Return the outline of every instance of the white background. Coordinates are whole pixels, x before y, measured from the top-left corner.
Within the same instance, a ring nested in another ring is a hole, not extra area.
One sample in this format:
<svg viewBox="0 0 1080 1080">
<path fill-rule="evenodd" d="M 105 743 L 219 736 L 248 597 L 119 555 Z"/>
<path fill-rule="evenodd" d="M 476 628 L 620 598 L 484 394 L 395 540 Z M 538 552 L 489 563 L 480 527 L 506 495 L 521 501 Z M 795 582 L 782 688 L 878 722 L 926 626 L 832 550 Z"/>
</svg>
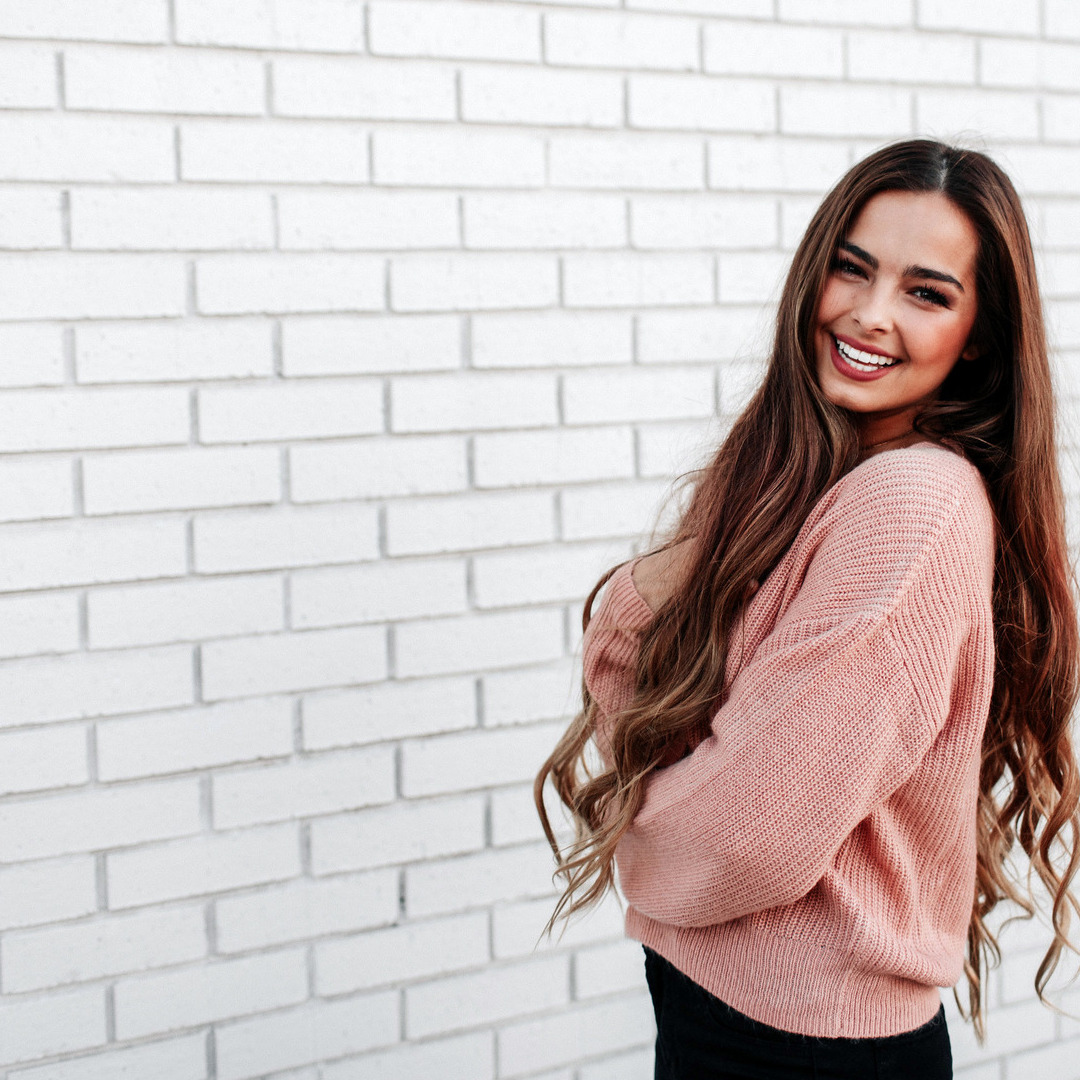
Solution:
<svg viewBox="0 0 1080 1080">
<path fill-rule="evenodd" d="M 2 0 L 0 7 L 0 826 L 0 1072 L 9 1080 L 368 1080 L 648 1080 L 653 1032 L 639 945 L 622 940 L 620 910 L 610 903 L 556 946 L 533 947 L 552 906 L 551 862 L 531 805 L 530 780 L 578 705 L 581 601 L 602 571 L 644 544 L 674 475 L 702 461 L 758 378 L 778 283 L 812 208 L 850 164 L 886 140 L 915 133 L 963 137 L 995 154 L 1015 179 L 1031 216 L 1053 330 L 1068 452 L 1080 335 L 1080 5 L 1064 0 L 572 0 L 569 4 L 480 0 Z M 1037 928 L 1008 933 L 983 1052 L 948 1002 L 959 1076 L 972 1080 L 1080 1077 L 1080 1028 L 1033 1002 L 1032 979 L 1048 937 Z"/>
</svg>

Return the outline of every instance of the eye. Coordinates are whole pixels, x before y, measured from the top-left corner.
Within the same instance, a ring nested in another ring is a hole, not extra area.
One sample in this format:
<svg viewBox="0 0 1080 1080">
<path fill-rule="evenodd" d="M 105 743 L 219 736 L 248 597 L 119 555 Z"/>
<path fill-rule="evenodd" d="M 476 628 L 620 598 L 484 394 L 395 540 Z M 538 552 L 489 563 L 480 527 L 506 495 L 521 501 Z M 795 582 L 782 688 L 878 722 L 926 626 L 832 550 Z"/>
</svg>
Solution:
<svg viewBox="0 0 1080 1080">
<path fill-rule="evenodd" d="M 830 268 L 835 272 L 865 276 L 863 269 L 855 263 L 843 256 L 838 255 L 834 259 Z"/>
<path fill-rule="evenodd" d="M 929 286 L 919 286 L 912 290 L 913 294 L 919 298 L 935 305 L 945 307 L 949 307 L 949 298 L 941 292 Z"/>
</svg>

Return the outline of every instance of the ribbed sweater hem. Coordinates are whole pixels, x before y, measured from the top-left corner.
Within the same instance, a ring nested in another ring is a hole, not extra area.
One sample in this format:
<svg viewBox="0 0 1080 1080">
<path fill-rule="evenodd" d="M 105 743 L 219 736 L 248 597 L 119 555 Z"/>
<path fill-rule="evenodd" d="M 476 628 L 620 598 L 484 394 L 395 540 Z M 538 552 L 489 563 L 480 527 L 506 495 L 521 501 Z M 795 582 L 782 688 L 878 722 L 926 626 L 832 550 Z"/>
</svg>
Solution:
<svg viewBox="0 0 1080 1080">
<path fill-rule="evenodd" d="M 914 1030 L 932 1019 L 942 1004 L 938 988 L 882 973 L 854 969 L 848 952 L 779 937 L 751 926 L 746 918 L 699 929 L 678 927 L 653 920 L 627 905 L 625 917 L 625 935 L 653 949 L 690 978 L 729 1005 L 753 1019 L 786 1031 L 820 1037 L 868 1038 L 894 1035 Z"/>
</svg>

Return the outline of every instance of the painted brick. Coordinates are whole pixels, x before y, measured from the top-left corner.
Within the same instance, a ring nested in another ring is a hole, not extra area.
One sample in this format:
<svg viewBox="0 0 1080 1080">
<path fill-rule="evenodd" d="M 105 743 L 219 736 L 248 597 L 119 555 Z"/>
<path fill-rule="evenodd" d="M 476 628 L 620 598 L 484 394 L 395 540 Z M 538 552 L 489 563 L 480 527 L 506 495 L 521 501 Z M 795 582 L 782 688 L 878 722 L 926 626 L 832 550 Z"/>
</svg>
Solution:
<svg viewBox="0 0 1080 1080">
<path fill-rule="evenodd" d="M 569 1004 L 570 975 L 568 957 L 545 957 L 526 963 L 496 967 L 480 972 L 454 976 L 405 990 L 406 1032 L 409 1037 L 423 1037 L 460 1028 L 489 1024 Z"/>
<path fill-rule="evenodd" d="M 56 114 L 48 116 L 0 116 L 0 143 L 8 150 L 0 167 L 0 180 L 137 182 L 146 181 L 172 181 L 175 170 L 171 127 L 157 120 Z"/>
<path fill-rule="evenodd" d="M 50 996 L 10 1001 L 0 1004 L 0 1059 L 10 1065 L 42 1057 L 74 1052 L 104 1045 L 107 1039 L 106 1030 L 105 995 L 101 987 L 54 993 Z"/>
<path fill-rule="evenodd" d="M 714 403 L 714 379 L 712 370 L 706 367 L 681 369 L 667 367 L 613 372 L 572 372 L 563 377 L 564 419 L 569 424 L 624 422 L 712 415 Z"/>
<path fill-rule="evenodd" d="M 481 795 L 461 796 L 395 803 L 336 817 L 315 820 L 311 824 L 311 852 L 313 873 L 319 875 L 383 866 L 478 850 L 484 845 L 483 799 Z"/>
<path fill-rule="evenodd" d="M 1080 57 L 1080 47 L 1073 44 L 1041 43 L 1022 41 L 986 39 L 980 43 L 980 80 L 987 85 L 1029 89 L 1033 87 L 1063 90 L 1080 90 L 1080 71 L 1076 68 Z"/>
<path fill-rule="evenodd" d="M 544 835 L 533 797 L 531 778 L 529 783 L 510 787 L 503 787 L 491 793 L 491 824 L 492 846 L 499 847 L 543 840 Z M 545 791 L 545 803 L 548 807 L 549 820 L 560 844 L 573 843 L 573 832 L 566 827 L 564 816 L 555 805 L 555 800 L 548 787 Z M 553 748 L 553 743 L 548 745 L 548 753 Z"/>
<path fill-rule="evenodd" d="M 199 439 L 204 443 L 273 441 L 377 433 L 383 428 L 381 385 L 373 381 L 320 380 L 312 383 L 284 383 L 280 381 L 233 388 L 202 389 L 198 395 Z"/>
<path fill-rule="evenodd" d="M 611 189 L 699 190 L 705 186 L 701 139 L 683 135 L 667 135 L 634 132 L 599 136 L 587 134 L 555 134 L 549 140 L 549 171 L 551 187 Z"/>
<path fill-rule="evenodd" d="M 568 489 L 561 494 L 562 520 L 562 538 L 570 541 L 611 537 L 630 537 L 643 533 L 657 515 L 662 501 L 669 495 L 669 478 L 663 485 L 652 482 L 640 482 L 582 486 Z"/>
<path fill-rule="evenodd" d="M 608 74 L 548 70 L 523 67 L 515 68 L 479 67 L 462 71 L 462 119 L 471 122 L 509 123 L 604 128 L 621 127 L 623 116 L 623 91 L 621 78 Z"/>
<path fill-rule="evenodd" d="M 198 788 L 194 781 L 185 779 L 112 789 L 99 789 L 22 801 L 9 801 L 0 808 L 0 848 L 6 862 L 131 845 L 192 834 L 199 829 Z"/>
<path fill-rule="evenodd" d="M 759 81 L 720 79 L 697 76 L 665 75 L 640 75 L 629 78 L 629 114 L 631 126 L 638 128 L 680 129 L 714 131 L 752 131 L 767 132 L 776 130 L 776 96 L 772 85 Z"/>
<path fill-rule="evenodd" d="M 649 994 L 643 993 L 633 997 L 585 1006 L 554 1016 L 507 1025 L 500 1033 L 500 1068 L 510 1074 L 531 1069 L 549 1068 L 585 1057 L 621 1051 L 636 1044 L 651 1043 L 654 1038 L 655 1026 Z"/>
<path fill-rule="evenodd" d="M 130 42 L 165 42 L 168 36 L 168 12 L 165 0 L 111 0 L 95 5 L 93 11 L 77 0 L 7 0 L 0 15 L 0 35 L 13 37 L 56 38 L 79 40 L 114 40 Z"/>
<path fill-rule="evenodd" d="M 613 561 L 610 544 L 553 547 L 489 553 L 476 556 L 473 561 L 473 588 L 477 606 L 483 608 L 582 600 L 591 586 Z"/>
<path fill-rule="evenodd" d="M 642 313 L 638 320 L 638 341 L 639 359 L 645 363 L 668 363 L 688 361 L 712 361 L 737 357 L 748 351 L 762 352 L 765 344 L 765 328 L 760 305 L 727 307 L 709 309 Z"/>
<path fill-rule="evenodd" d="M 639 438 L 640 471 L 642 475 L 669 478 L 691 469 L 703 467 L 711 457 L 720 440 L 715 433 L 720 426 L 718 420 L 707 424 L 703 422 L 685 422 L 651 425 L 641 430 Z M 726 409 L 723 385 L 721 395 L 721 404 Z"/>
<path fill-rule="evenodd" d="M 484 723 L 488 727 L 564 717 L 579 707 L 581 694 L 580 679 L 576 671 L 572 672 L 568 661 L 564 660 L 557 663 L 518 671 L 486 673 L 483 678 Z"/>
<path fill-rule="evenodd" d="M 0 311 L 5 319 L 114 318 L 181 315 L 184 309 L 184 276 L 182 263 L 170 256 L 56 253 L 30 256 L 0 254 L 0 294 L 3 298 Z"/>
<path fill-rule="evenodd" d="M 56 385 L 63 382 L 63 346 L 61 334 L 56 327 L 30 324 L 24 325 L 13 324 L 0 327 L 0 387 L 35 386 Z"/>
<path fill-rule="evenodd" d="M 493 194 L 468 195 L 463 198 L 465 246 L 472 248 L 533 249 L 622 247 L 626 242 L 626 218 L 624 200 L 619 196 L 560 193 L 546 193 L 542 196 L 522 193 Z"/>
<path fill-rule="evenodd" d="M 100 721 L 97 726 L 97 754 L 99 779 L 120 780 L 290 755 L 293 748 L 291 703 L 285 698 L 264 698 L 256 701 L 228 703 L 127 718 Z"/>
<path fill-rule="evenodd" d="M 219 1080 L 245 1080 L 294 1066 L 356 1054 L 397 1041 L 396 1034 L 400 1028 L 397 993 L 385 993 L 337 1001 L 309 1002 L 299 1009 L 216 1027 L 217 1073 Z"/>
<path fill-rule="evenodd" d="M 961 36 L 951 37 L 937 34 L 899 33 L 895 31 L 853 32 L 848 37 L 848 70 L 852 78 L 880 82 L 974 84 L 976 69 L 976 43 L 974 39 Z"/>
<path fill-rule="evenodd" d="M 196 580 L 93 590 L 87 598 L 88 637 L 91 648 L 154 644 L 183 640 L 197 640 L 281 629 L 283 625 L 283 602 L 281 581 L 278 577 L 247 576 L 234 580 Z"/>
<path fill-rule="evenodd" d="M 74 512 L 71 462 L 57 458 L 21 459 L 0 461 L 0 521 L 26 521 L 38 519 L 68 517 Z"/>
<path fill-rule="evenodd" d="M 182 574 L 185 567 L 183 526 L 179 521 L 149 521 L 81 522 L 34 525 L 10 525 L 0 528 L 0 592 L 112 581 L 126 581 Z"/>
<path fill-rule="evenodd" d="M 376 511 L 370 506 L 328 506 L 308 508 L 279 507 L 271 510 L 198 515 L 194 523 L 195 568 L 202 574 L 350 562 L 378 557 Z"/>
<path fill-rule="evenodd" d="M 254 957 L 229 960 L 174 972 L 138 976 L 119 980 L 114 989 L 117 1038 L 124 1039 L 199 1025 L 212 1021 L 295 1004 L 308 996 L 303 951 L 293 950 Z"/>
<path fill-rule="evenodd" d="M 544 28 L 545 58 L 548 63 L 574 66 L 628 68 L 660 70 L 691 71 L 698 68 L 697 28 L 692 21 L 645 14 L 554 12 L 546 15 Z"/>
<path fill-rule="evenodd" d="M 774 6 L 771 0 L 627 0 L 625 7 L 632 9 L 649 10 L 659 12 L 713 15 L 732 18 L 745 16 L 770 19 L 774 18 Z"/>
<path fill-rule="evenodd" d="M 213 779 L 214 825 L 218 828 L 229 828 L 339 812 L 392 801 L 395 787 L 394 753 L 391 747 L 376 747 L 359 751 L 324 755 L 281 765 L 266 765 L 233 773 L 218 773 Z"/>
<path fill-rule="evenodd" d="M 258 948 L 332 934 L 361 930 L 394 922 L 398 913 L 398 874 L 392 870 L 377 871 L 318 880 L 302 879 L 241 896 L 224 897 L 217 901 L 215 909 L 218 948 L 225 953 Z"/>
<path fill-rule="evenodd" d="M 524 612 L 494 612 L 399 623 L 395 633 L 397 674 L 404 677 L 454 673 L 540 662 L 553 659 L 562 654 L 562 613 L 556 610 L 542 609 Z"/>
<path fill-rule="evenodd" d="M 958 12 L 955 5 L 943 0 L 917 0 L 917 24 L 921 27 L 939 30 L 956 30 L 968 33 L 983 32 L 993 34 L 1024 36 L 1039 34 L 1039 0 L 985 0 L 970 11 Z"/>
<path fill-rule="evenodd" d="M 443 1080 L 493 1080 L 495 1073 L 494 1039 L 492 1033 L 482 1032 L 441 1039 L 429 1040 L 388 1050 L 376 1050 L 365 1055 L 359 1067 L 385 1080 L 410 1080 L 414 1077 L 438 1075 Z M 324 1066 L 321 1073 L 324 1080 L 358 1080 L 361 1074 L 357 1072 L 357 1062 L 342 1061 Z"/>
<path fill-rule="evenodd" d="M 210 0 L 176 0 L 176 40 L 181 43 L 271 49 L 292 49 L 316 51 L 355 51 L 363 46 L 363 6 L 356 0 L 239 0 L 224 7 Z"/>
<path fill-rule="evenodd" d="M 441 57 L 465 59 L 536 61 L 540 59 L 540 21 L 538 13 L 528 10 L 458 3 L 438 3 L 413 0 L 376 0 L 369 4 L 369 29 L 371 52 L 384 55 Z"/>
<path fill-rule="evenodd" d="M 733 74 L 770 75 L 790 79 L 799 77 L 836 78 L 843 69 L 843 36 L 839 31 L 755 23 L 712 23 L 703 27 L 704 71 L 713 74 Z"/>
<path fill-rule="evenodd" d="M 10 43 L 0 46 L 0 108 L 53 108 L 57 102 L 57 87 L 55 51 L 47 46 Z"/>
<path fill-rule="evenodd" d="M 290 603 L 291 625 L 300 629 L 421 617 L 425 615 L 457 614 L 465 611 L 468 606 L 465 563 L 460 560 L 382 560 L 370 565 L 337 569 L 330 568 L 294 573 L 290 583 Z"/>
<path fill-rule="evenodd" d="M 1075 6 L 1067 0 L 1046 0 L 1044 7 L 1045 13 L 1045 32 L 1047 36 L 1063 38 L 1074 40 L 1080 40 L 1080 15 Z"/>
<path fill-rule="evenodd" d="M 1062 142 L 1080 142 L 1080 128 L 1077 123 L 1080 118 L 1080 105 L 1075 98 L 1057 98 L 1047 97 L 1042 99 L 1043 117 L 1043 132 L 1046 138 Z M 1020 99 L 1025 104 L 1029 104 L 1025 99 Z"/>
<path fill-rule="evenodd" d="M 578 997 L 584 999 L 640 989 L 645 985 L 642 947 L 636 941 L 622 941 L 581 950 L 575 954 L 575 990 Z"/>
<path fill-rule="evenodd" d="M 1020 1005 L 996 1010 L 987 1026 L 987 1037 L 984 1046 L 978 1046 L 971 1024 L 948 1019 L 954 1066 L 959 1069 L 997 1058 L 1008 1052 L 1014 1053 L 1050 1042 L 1054 1037 L 1054 1017 L 1050 1010 L 1036 1000 Z M 952 995 L 942 995 L 948 1011 Z"/>
<path fill-rule="evenodd" d="M 291 495 L 299 502 L 456 492 L 467 487 L 466 446 L 463 436 L 431 435 L 415 436 L 375 437 L 349 443 L 297 446 L 289 451 Z"/>
<path fill-rule="evenodd" d="M 441 65 L 408 64 L 367 58 L 283 57 L 275 60 L 273 67 L 273 98 L 275 114 L 287 116 L 390 120 L 443 121 L 456 119 L 454 71 Z"/>
<path fill-rule="evenodd" d="M 421 921 L 353 936 L 344 940 L 322 943 L 316 947 L 315 962 L 317 985 L 320 995 L 371 988 L 392 983 L 428 978 L 485 964 L 489 958 L 487 920 L 483 914 L 475 913 L 450 918 Z"/>
<path fill-rule="evenodd" d="M 72 593 L 48 593 L 42 595 L 14 596 L 0 599 L 0 657 L 30 656 L 35 654 L 72 652 L 79 647 L 79 618 L 78 597 Z"/>
<path fill-rule="evenodd" d="M 438 192 L 332 191 L 307 191 L 296 193 L 285 191 L 278 195 L 278 211 L 283 248 L 296 250 L 315 249 L 357 250 L 373 249 L 452 248 L 458 246 L 457 199 L 451 194 Z"/>
<path fill-rule="evenodd" d="M 295 825 L 288 824 L 192 838 L 108 855 L 106 859 L 109 906 L 114 910 L 290 879 L 301 873 L 299 844 Z"/>
<path fill-rule="evenodd" d="M 780 245 L 783 250 L 792 251 L 798 246 L 818 206 L 819 200 L 814 196 L 795 196 L 782 197 L 780 201 L 781 221 L 781 236 Z"/>
<path fill-rule="evenodd" d="M 837 24 L 851 24 L 859 27 L 870 26 L 906 27 L 912 24 L 914 16 L 914 0 L 778 0 L 780 19 L 785 22 Z"/>
<path fill-rule="evenodd" d="M 738 190 L 805 191 L 822 192 L 836 181 L 849 165 L 847 148 L 840 144 L 824 141 L 753 139 L 742 135 L 710 139 L 708 146 L 708 183 L 711 188 Z M 853 91 L 845 87 L 845 95 Z M 810 88 L 798 87 L 800 92 Z"/>
<path fill-rule="evenodd" d="M 579 1073 L 580 1080 L 649 1080 L 649 1076 L 654 1068 L 655 1047 L 651 1044 L 628 1052 L 616 1053 L 581 1069 Z"/>
<path fill-rule="evenodd" d="M 776 204 L 774 199 L 742 196 L 709 195 L 705 196 L 638 196 L 631 200 L 631 235 L 635 248 L 767 248 L 775 246 L 778 238 Z"/>
<path fill-rule="evenodd" d="M 187 442 L 189 427 L 187 393 L 178 389 L 140 389 L 85 390 L 33 389 L 6 393 L 0 406 L 0 452 L 156 445 Z"/>
<path fill-rule="evenodd" d="M 475 439 L 476 484 L 480 487 L 570 483 L 631 476 L 633 472 L 633 448 L 630 428 L 606 428 L 557 430 L 549 432 L 495 433 L 478 435 Z"/>
<path fill-rule="evenodd" d="M 5 992 L 22 992 L 200 959 L 207 954 L 206 923 L 202 907 L 188 906 L 116 916 L 111 915 L 62 927 L 23 931 L 5 935 L 3 943 L 3 979 Z"/>
<path fill-rule="evenodd" d="M 406 868 L 406 906 L 409 917 L 422 917 L 521 898 L 554 895 L 551 882 L 552 856 L 550 847 L 545 843 L 484 851 L 449 859 L 431 860 Z"/>
<path fill-rule="evenodd" d="M 400 432 L 422 432 L 551 426 L 558 422 L 555 376 L 550 374 L 519 374 L 462 373 L 449 375 L 413 375 L 391 380 L 391 429 Z"/>
<path fill-rule="evenodd" d="M 471 318 L 473 367 L 539 367 L 629 363 L 632 358 L 633 329 L 630 315 L 618 312 L 559 312 L 484 314 Z"/>
<path fill-rule="evenodd" d="M 63 246 L 63 239 L 61 215 L 61 198 L 58 192 L 31 188 L 0 189 L 0 249 L 55 249 Z"/>
<path fill-rule="evenodd" d="M 558 298 L 558 276 L 556 260 L 548 256 L 529 254 L 450 254 L 401 256 L 391 259 L 390 286 L 391 307 L 396 311 L 441 311 L 463 309 L 485 309 L 543 307 L 554 305 Z"/>
<path fill-rule="evenodd" d="M 180 169 L 183 180 L 292 183 L 296 182 L 363 183 L 369 179 L 367 133 L 361 129 L 334 125 L 297 125 L 286 122 L 260 121 L 208 121 L 183 123 L 180 134 Z"/>
<path fill-rule="evenodd" d="M 447 315 L 394 316 L 396 317 L 346 316 L 317 317 L 285 320 L 282 327 L 283 373 L 289 376 L 356 374 L 452 369 L 460 367 L 461 333 L 459 317 Z"/>
<path fill-rule="evenodd" d="M 476 699 L 474 681 L 466 676 L 442 679 L 395 681 L 382 685 L 306 695 L 302 703 L 303 744 L 306 751 L 348 746 L 472 727 L 475 723 Z"/>
<path fill-rule="evenodd" d="M 402 747 L 401 764 L 401 791 L 407 797 L 431 795 L 508 784 L 531 779 L 535 776 L 538 762 L 543 761 L 562 733 L 564 724 L 549 725 L 522 725 L 493 730 L 461 732 L 406 742 Z"/>
<path fill-rule="evenodd" d="M 273 634 L 216 641 L 202 646 L 203 690 L 207 700 L 240 697 L 373 681 L 386 677 L 385 632 L 379 627 L 354 628 L 307 631 L 301 634 Z"/>
<path fill-rule="evenodd" d="M 141 250 L 173 250 L 257 249 L 272 247 L 273 239 L 270 199 L 263 193 L 192 187 L 182 189 L 125 187 L 121 188 L 80 188 L 70 192 L 72 247 L 76 249 Z"/>
<path fill-rule="evenodd" d="M 1026 95 L 989 91 L 964 91 L 950 90 L 922 91 L 916 93 L 917 130 L 954 137 L 967 131 L 979 131 L 987 138 L 1033 140 L 1039 137 L 1039 119 L 1036 99 Z M 1047 121 L 1047 137 L 1053 137 L 1050 133 L 1053 121 Z"/>
<path fill-rule="evenodd" d="M 498 959 L 528 956 L 539 950 L 565 949 L 624 938 L 624 917 L 614 896 L 609 893 L 604 900 L 567 924 L 560 921 L 555 927 L 555 937 L 538 940 L 541 932 L 553 911 L 554 903 L 550 898 L 522 901 L 498 905 L 492 912 L 492 939 L 494 956 Z"/>
<path fill-rule="evenodd" d="M 85 506 L 87 514 L 97 514 L 275 502 L 280 496 L 280 468 L 277 452 L 269 448 L 191 449 L 91 456 L 84 459 Z"/>
<path fill-rule="evenodd" d="M 538 187 L 544 184 L 544 141 L 537 134 L 517 132 L 490 132 L 470 130 L 415 129 L 377 129 L 372 135 L 372 177 L 378 184 L 445 187 Z"/>
<path fill-rule="evenodd" d="M 99 46 L 68 49 L 65 53 L 65 103 L 67 108 L 137 112 L 260 115 L 264 110 L 264 67 L 258 57 L 191 50 L 142 50 Z"/>
<path fill-rule="evenodd" d="M 616 253 L 567 254 L 564 258 L 564 296 L 567 307 L 643 306 L 706 303 L 713 299 L 714 263 L 711 255 L 694 253 L 656 254 Z"/>
<path fill-rule="evenodd" d="M 207 1080 L 205 1035 L 200 1032 L 174 1039 L 156 1041 L 148 1044 L 84 1056 L 9 1074 L 15 1080 L 117 1080 L 121 1078 L 145 1076 L 166 1080 Z"/>
<path fill-rule="evenodd" d="M 1008 153 L 1009 175 L 1023 196 L 1046 194 L 1065 195 L 1080 195 L 1080 147 L 1070 146 L 1046 146 L 1011 146 Z"/>
<path fill-rule="evenodd" d="M 0 690 L 6 703 L 0 724 L 7 726 L 116 714 L 188 704 L 193 700 L 191 650 L 188 646 L 170 645 L 151 649 L 69 654 L 61 657 L 45 657 L 13 660 L 0 663 Z"/>
<path fill-rule="evenodd" d="M 311 254 L 265 255 L 254 254 L 246 256 L 217 256 L 201 259 L 196 266 L 196 288 L 199 311 L 205 314 L 237 314 L 271 312 L 309 312 L 377 310 L 383 308 L 384 268 L 382 259 L 344 254 Z"/>
<path fill-rule="evenodd" d="M 79 785 L 88 782 L 86 731 L 80 726 L 66 725 L 61 727 L 14 732 L 0 736 L 0 795 Z M 7 969 L 5 960 L 5 979 Z"/>
<path fill-rule="evenodd" d="M 195 379 L 246 378 L 272 374 L 272 344 L 270 323 L 219 319 L 210 324 L 192 321 L 151 324 L 135 323 L 77 327 L 75 334 L 75 358 L 78 381 L 85 383 L 184 381 Z"/>
<path fill-rule="evenodd" d="M 777 301 L 790 264 L 790 258 L 786 253 L 770 252 L 741 252 L 737 253 L 722 253 L 719 257 L 719 293 L 721 302 L 740 304 L 763 304 Z"/>
<path fill-rule="evenodd" d="M 897 137 L 911 133 L 910 95 L 903 90 L 890 87 L 823 85 L 801 85 L 780 87 L 780 128 L 783 133 L 812 135 Z"/>
</svg>

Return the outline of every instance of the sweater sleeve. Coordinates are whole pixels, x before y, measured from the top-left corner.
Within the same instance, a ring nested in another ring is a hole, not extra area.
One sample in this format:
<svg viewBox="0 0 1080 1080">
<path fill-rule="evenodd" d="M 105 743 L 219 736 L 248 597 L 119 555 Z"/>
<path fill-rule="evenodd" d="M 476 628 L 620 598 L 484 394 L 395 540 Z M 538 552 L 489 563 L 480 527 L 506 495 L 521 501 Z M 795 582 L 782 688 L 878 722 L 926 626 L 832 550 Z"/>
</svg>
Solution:
<svg viewBox="0 0 1080 1080">
<path fill-rule="evenodd" d="M 987 590 L 987 544 L 969 539 L 973 500 L 971 478 L 954 469 L 927 478 L 908 462 L 891 467 L 872 459 L 812 526 L 806 565 L 785 610 L 734 679 L 728 697 L 711 718 L 712 733 L 687 758 L 650 775 L 644 804 L 616 850 L 620 885 L 630 905 L 657 921 L 690 927 L 711 925 L 799 899 L 814 887 L 853 828 L 909 778 L 946 722 L 958 653 L 970 627 L 971 595 Z M 985 533 L 985 519 L 976 505 L 973 518 Z"/>
</svg>

